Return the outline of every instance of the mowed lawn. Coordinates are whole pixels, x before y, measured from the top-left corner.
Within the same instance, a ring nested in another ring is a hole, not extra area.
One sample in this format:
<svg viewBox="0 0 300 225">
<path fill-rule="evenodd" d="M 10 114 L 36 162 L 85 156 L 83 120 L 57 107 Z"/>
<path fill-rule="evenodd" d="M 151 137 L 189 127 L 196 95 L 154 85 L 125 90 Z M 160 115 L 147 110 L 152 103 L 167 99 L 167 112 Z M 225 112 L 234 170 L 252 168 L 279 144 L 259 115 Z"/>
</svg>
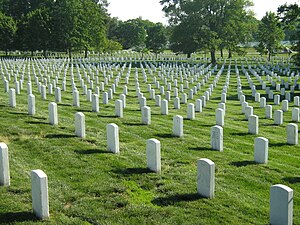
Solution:
<svg viewBox="0 0 300 225">
<path fill-rule="evenodd" d="M 33 78 L 32 63 L 29 67 L 27 62 L 23 62 L 18 77 L 20 79 L 22 68 L 25 68 L 23 89 L 17 97 L 17 108 L 9 108 L 9 93 L 4 93 L 3 76 L 0 82 L 0 141 L 8 144 L 11 179 L 11 187 L 0 187 L 0 223 L 7 224 L 164 224 L 269 224 L 269 216 L 270 186 L 277 184 L 285 184 L 294 190 L 294 224 L 300 224 L 300 146 L 286 145 L 286 126 L 293 121 L 291 111 L 295 104 L 291 100 L 289 111 L 284 113 L 284 125 L 274 126 L 274 119 L 265 119 L 265 109 L 259 107 L 259 103 L 255 102 L 239 61 L 238 68 L 243 90 L 249 105 L 253 106 L 255 115 L 259 116 L 259 135 L 248 134 L 248 122 L 245 118 L 237 94 L 237 76 L 234 63 L 232 60 L 227 98 L 224 132 L 224 152 L 210 150 L 210 128 L 216 124 L 215 114 L 228 73 L 228 60 L 218 83 L 202 113 L 196 113 L 195 120 L 184 120 L 184 138 L 172 137 L 173 115 L 181 115 L 186 118 L 187 104 L 181 104 L 181 109 L 173 109 L 173 82 L 168 77 L 168 82 L 172 83 L 172 97 L 169 103 L 169 115 L 161 115 L 160 108 L 149 98 L 150 94 L 147 90 L 147 84 L 151 84 L 159 95 L 159 90 L 152 82 L 155 75 L 162 86 L 165 81 L 158 76 L 159 68 L 151 74 L 144 64 L 148 82 L 144 82 L 141 68 L 138 69 L 140 88 L 147 100 L 147 105 L 151 107 L 152 124 L 148 126 L 141 124 L 141 114 L 135 88 L 135 68 L 132 67 L 128 85 L 127 105 L 124 111 L 124 118 L 115 118 L 115 101 L 122 94 L 129 63 L 128 62 L 112 100 L 106 105 L 102 104 L 102 91 L 100 95 L 100 113 L 92 112 L 92 104 L 86 100 L 74 65 L 74 79 L 80 94 L 80 108 L 72 106 L 73 101 L 69 63 L 64 63 L 61 71 L 58 86 L 61 86 L 65 68 L 67 75 L 67 90 L 62 92 L 62 103 L 58 103 L 58 126 L 50 126 L 48 120 L 48 104 L 55 101 L 54 95 L 47 94 L 47 101 L 42 99 Z M 32 212 L 30 170 L 41 169 L 48 175 L 50 211 L 50 220 L 44 222 L 36 220 Z M 211 199 L 203 198 L 197 194 L 196 184 L 197 162 L 201 157 L 211 159 L 216 165 L 215 182 L 215 197 Z M 146 168 L 146 140 L 154 137 L 161 142 L 162 170 L 160 174 L 149 172 Z M 106 134 L 106 125 L 110 123 L 118 124 L 120 133 L 120 154 L 116 155 L 107 151 Z M 254 163 L 254 140 L 257 136 L 269 139 L 269 162 L 264 165 Z M 30 68 L 33 92 L 36 97 L 36 116 L 29 116 L 27 112 L 27 93 L 26 89 L 28 68 Z M 75 112 L 84 112 L 86 119 L 86 138 L 82 139 L 75 136 L 74 116 Z M 221 66 L 220 64 L 206 84 L 187 102 L 194 103 L 209 88 Z M 124 63 L 117 68 L 115 64 L 106 64 L 112 67 L 113 77 L 105 87 L 105 92 L 110 88 Z M 44 63 L 49 68 L 48 75 L 54 70 L 52 80 L 60 70 L 49 60 Z M 261 96 L 266 95 L 256 78 L 248 71 Z M 166 61 L 164 70 L 176 72 L 176 68 L 169 68 L 175 64 Z M 189 89 L 184 89 L 186 94 L 206 75 L 202 75 L 194 84 L 189 83 Z M 281 109 L 281 105 L 274 105 L 271 99 L 266 103 L 273 105 L 273 110 Z M 186 71 L 190 71 L 194 66 L 185 64 Z M 103 72 L 99 71 L 99 81 L 103 81 Z M 14 80 L 11 76 L 10 87 L 14 87 Z M 17 70 L 17 63 L 12 61 L 14 66 L 13 70 Z M 83 66 L 79 72 L 84 79 Z M 86 66 L 85 73 L 92 76 Z M 300 95 L 300 91 L 296 88 L 295 95 Z M 95 74 L 95 68 L 90 64 L 91 70 Z M 37 64 L 33 64 L 38 75 Z M 178 85 L 182 83 L 178 77 Z M 284 75 L 277 71 L 286 80 Z"/>
</svg>

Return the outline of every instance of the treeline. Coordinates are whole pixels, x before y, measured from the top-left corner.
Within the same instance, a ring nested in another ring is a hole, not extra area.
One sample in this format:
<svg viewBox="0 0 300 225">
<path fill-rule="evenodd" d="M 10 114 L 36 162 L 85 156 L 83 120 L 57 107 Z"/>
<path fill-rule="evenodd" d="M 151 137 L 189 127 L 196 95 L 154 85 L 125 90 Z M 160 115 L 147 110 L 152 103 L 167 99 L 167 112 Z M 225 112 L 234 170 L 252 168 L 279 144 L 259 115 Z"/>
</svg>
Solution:
<svg viewBox="0 0 300 225">
<path fill-rule="evenodd" d="M 166 29 L 161 23 L 155 23 L 139 18 L 123 22 L 115 18 L 110 18 L 106 8 L 108 3 L 104 0 L 100 1 L 96 0 L 0 0 L 0 49 L 7 52 L 11 50 L 31 51 L 32 53 L 37 50 L 42 51 L 46 58 L 48 51 L 62 51 L 69 52 L 70 58 L 73 51 L 84 51 L 86 57 L 89 50 L 94 50 L 98 52 L 112 51 L 132 48 L 139 51 L 150 50 L 154 52 L 159 52 L 164 50 L 167 42 Z"/>
<path fill-rule="evenodd" d="M 216 63 L 216 51 L 221 51 L 221 57 L 225 57 L 223 53 L 226 49 L 229 59 L 234 52 L 241 55 L 245 54 L 244 50 L 240 45 L 253 41 L 259 42 L 255 49 L 262 54 L 268 54 L 269 58 L 277 52 L 280 47 L 280 43 L 284 38 L 286 33 L 290 39 L 298 41 L 293 50 L 299 51 L 300 23 L 299 18 L 300 12 L 298 4 L 280 6 L 277 14 L 269 12 L 260 21 L 256 19 L 250 7 L 254 5 L 252 0 L 187 0 L 183 1 L 167 0 L 160 0 L 164 11 L 169 20 L 168 26 L 139 18 L 123 22 L 116 18 L 111 18 L 107 11 L 108 0 L 0 0 L 0 50 L 7 52 L 11 50 L 32 51 L 43 51 L 45 58 L 48 51 L 66 51 L 71 58 L 72 52 L 85 52 L 85 58 L 90 50 L 98 52 L 111 52 L 123 49 L 132 49 L 141 53 L 150 51 L 156 53 L 169 49 L 176 53 L 190 54 L 201 51 L 209 51 L 212 63 Z M 294 57 L 300 65 L 299 53 Z"/>
</svg>

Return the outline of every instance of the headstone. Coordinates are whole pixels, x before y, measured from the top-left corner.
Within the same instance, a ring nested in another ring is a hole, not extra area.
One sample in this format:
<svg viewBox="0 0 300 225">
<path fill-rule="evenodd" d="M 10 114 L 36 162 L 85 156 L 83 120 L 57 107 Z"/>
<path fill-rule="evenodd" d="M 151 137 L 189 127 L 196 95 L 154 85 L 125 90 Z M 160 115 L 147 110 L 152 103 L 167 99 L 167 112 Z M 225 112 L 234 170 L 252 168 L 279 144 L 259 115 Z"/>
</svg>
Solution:
<svg viewBox="0 0 300 225">
<path fill-rule="evenodd" d="M 115 115 L 120 118 L 123 118 L 123 104 L 122 100 L 116 100 L 115 103 Z"/>
<path fill-rule="evenodd" d="M 290 187 L 280 184 L 275 185 L 271 186 L 270 193 L 270 224 L 273 225 L 292 225 L 293 223 L 293 191 Z"/>
<path fill-rule="evenodd" d="M 293 145 L 297 145 L 298 143 L 298 125 L 293 123 L 289 123 L 291 124 L 288 124 L 286 130 L 287 128 L 287 144 Z"/>
<path fill-rule="evenodd" d="M 259 121 L 258 123 L 259 119 L 258 116 L 254 115 L 250 115 L 252 116 L 249 116 L 248 123 L 248 133 L 251 134 L 258 134 L 259 132 Z"/>
<path fill-rule="evenodd" d="M 249 118 L 252 114 L 253 116 L 253 107 L 252 106 L 249 106 L 245 107 L 245 116 L 248 121 L 249 119 Z"/>
<path fill-rule="evenodd" d="M 147 162 L 147 168 L 148 168 L 152 171 L 159 173 L 161 172 L 161 146 L 160 141 L 157 141 L 159 140 L 152 138 L 154 139 L 148 139 L 147 142 L 146 150 Z"/>
<path fill-rule="evenodd" d="M 197 161 L 197 190 L 198 194 L 204 197 L 208 198 L 212 198 L 214 197 L 215 185 L 215 163 L 209 159 L 203 158 L 198 160 Z"/>
<path fill-rule="evenodd" d="M 196 101 L 196 105 L 195 110 L 197 112 L 202 112 L 202 100 L 201 99 L 197 99 Z"/>
<path fill-rule="evenodd" d="M 280 103 L 280 95 L 275 95 L 274 98 L 274 105 L 279 105 Z"/>
<path fill-rule="evenodd" d="M 161 114 L 164 115 L 168 115 L 168 101 L 164 99 L 164 100 L 161 101 Z"/>
<path fill-rule="evenodd" d="M 104 92 L 102 98 L 103 104 L 108 104 L 108 93 L 106 92 Z"/>
<path fill-rule="evenodd" d="M 33 211 L 35 215 L 37 218 L 45 220 L 45 219 L 49 219 L 50 215 L 49 214 L 49 210 L 48 189 L 48 183 L 47 176 L 43 171 L 38 169 L 39 170 L 32 170 L 31 173 L 31 178 L 32 198 L 32 203 Z"/>
<path fill-rule="evenodd" d="M 181 102 L 182 104 L 186 104 L 187 102 L 187 94 L 185 93 L 182 94 Z"/>
<path fill-rule="evenodd" d="M 177 115 L 173 117 L 173 135 L 177 137 L 182 137 L 183 135 L 183 117 L 179 115 Z"/>
<path fill-rule="evenodd" d="M 260 102 L 260 93 L 255 93 L 255 100 L 256 102 Z"/>
<path fill-rule="evenodd" d="M 81 112 L 77 112 L 75 115 L 75 132 L 76 136 L 81 138 L 85 138 L 85 115 Z"/>
<path fill-rule="evenodd" d="M 274 115 L 274 124 L 277 125 L 282 125 L 283 123 L 283 111 L 281 110 L 275 110 Z"/>
<path fill-rule="evenodd" d="M 300 97 L 299 96 L 295 96 L 294 99 L 294 106 L 295 106 L 299 107 L 300 105 Z"/>
<path fill-rule="evenodd" d="M 8 148 L 6 144 L 2 142 L 0 144 L 0 186 L 10 186 L 10 176 L 9 165 Z"/>
<path fill-rule="evenodd" d="M 156 95 L 155 98 L 155 105 L 160 107 L 161 105 L 161 96 L 160 95 Z"/>
<path fill-rule="evenodd" d="M 108 151 L 112 152 L 116 154 L 120 153 L 119 152 L 119 128 L 116 124 L 112 123 L 106 126 L 107 134 L 107 147 Z"/>
<path fill-rule="evenodd" d="M 9 91 L 9 101 L 10 107 L 15 108 L 16 106 L 16 94 L 15 89 L 11 88 Z"/>
<path fill-rule="evenodd" d="M 86 98 L 88 102 L 92 102 L 92 90 L 88 89 L 90 90 L 87 90 L 87 93 Z"/>
<path fill-rule="evenodd" d="M 147 106 L 143 106 L 141 110 L 142 112 L 142 124 L 149 125 L 151 124 L 151 108 Z"/>
<path fill-rule="evenodd" d="M 55 90 L 55 101 L 58 103 L 62 102 L 61 101 L 61 89 L 58 87 L 56 87 Z"/>
<path fill-rule="evenodd" d="M 35 116 L 35 96 L 33 94 L 29 94 L 28 97 L 28 114 L 33 116 L 34 114 Z"/>
<path fill-rule="evenodd" d="M 223 128 L 220 126 L 216 125 L 211 128 L 211 146 L 213 150 L 217 150 L 222 152 L 223 150 Z"/>
<path fill-rule="evenodd" d="M 221 101 L 222 103 L 226 103 L 226 93 L 222 93 L 221 96 Z"/>
<path fill-rule="evenodd" d="M 97 94 L 93 94 L 92 97 L 92 111 L 95 112 L 99 112 L 99 96 Z"/>
<path fill-rule="evenodd" d="M 216 111 L 216 125 L 218 125 L 222 127 L 224 126 L 224 110 L 220 108 L 217 108 Z"/>
<path fill-rule="evenodd" d="M 57 105 L 55 102 L 50 102 L 48 107 L 49 111 L 49 124 L 54 125 L 58 125 L 58 120 Z"/>
<path fill-rule="evenodd" d="M 272 105 L 267 105 L 265 109 L 265 115 L 266 119 L 272 119 Z"/>
<path fill-rule="evenodd" d="M 120 97 L 120 99 L 122 102 L 123 109 L 127 108 L 126 107 L 126 95 L 125 94 L 121 94 Z"/>
<path fill-rule="evenodd" d="M 179 97 L 175 97 L 174 100 L 174 109 L 180 109 L 180 101 Z"/>
<path fill-rule="evenodd" d="M 265 108 L 266 106 L 266 98 L 265 97 L 261 97 L 260 102 L 260 108 Z"/>
<path fill-rule="evenodd" d="M 268 160 L 268 146 L 269 142 L 268 139 L 267 139 L 263 137 L 257 137 L 256 139 L 255 137 L 254 150 L 254 160 L 256 163 L 263 164 L 267 164 Z"/>
<path fill-rule="evenodd" d="M 300 115 L 299 117 L 300 112 L 299 108 L 293 108 L 292 113 L 292 121 L 295 122 L 300 122 Z"/>
<path fill-rule="evenodd" d="M 195 108 L 193 103 L 189 103 L 187 107 L 187 119 L 192 120 L 196 119 L 195 118 Z"/>
<path fill-rule="evenodd" d="M 75 90 L 73 93 L 73 106 L 78 107 L 80 107 L 80 100 L 79 91 Z"/>
<path fill-rule="evenodd" d="M 282 103 L 282 110 L 283 112 L 287 112 L 289 107 L 289 103 L 288 100 L 283 100 Z"/>
</svg>

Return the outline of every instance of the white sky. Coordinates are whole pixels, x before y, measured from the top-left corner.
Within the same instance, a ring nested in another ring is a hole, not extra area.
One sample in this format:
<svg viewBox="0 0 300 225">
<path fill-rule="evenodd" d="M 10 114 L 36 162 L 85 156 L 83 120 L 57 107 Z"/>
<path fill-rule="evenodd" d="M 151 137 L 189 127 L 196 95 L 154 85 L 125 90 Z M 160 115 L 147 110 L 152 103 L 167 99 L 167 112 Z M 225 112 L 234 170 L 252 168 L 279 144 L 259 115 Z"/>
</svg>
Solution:
<svg viewBox="0 0 300 225">
<path fill-rule="evenodd" d="M 121 20 L 125 21 L 129 19 L 134 19 L 140 17 L 143 19 L 147 19 L 153 22 L 162 22 L 163 24 L 167 24 L 167 18 L 164 17 L 164 13 L 162 11 L 162 7 L 159 2 L 159 0 L 108 0 L 110 4 L 109 3 L 108 11 L 112 17 L 117 17 Z M 254 4 L 253 10 L 256 14 L 256 18 L 260 19 L 264 16 L 267 11 L 271 11 L 276 12 L 278 7 L 279 6 L 285 3 L 291 4 L 294 3 L 300 4 L 300 0 L 253 0 Z"/>
</svg>

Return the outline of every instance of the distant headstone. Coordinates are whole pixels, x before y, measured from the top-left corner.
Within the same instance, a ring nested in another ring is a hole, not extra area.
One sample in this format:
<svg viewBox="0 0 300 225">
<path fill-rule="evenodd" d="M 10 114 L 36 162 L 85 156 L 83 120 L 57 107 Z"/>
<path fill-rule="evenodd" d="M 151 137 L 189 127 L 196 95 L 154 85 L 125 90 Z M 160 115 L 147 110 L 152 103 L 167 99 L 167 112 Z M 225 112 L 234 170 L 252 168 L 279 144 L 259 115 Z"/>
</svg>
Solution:
<svg viewBox="0 0 300 225">
<path fill-rule="evenodd" d="M 9 103 L 10 107 L 15 108 L 16 106 L 16 94 L 15 89 L 11 88 L 9 91 Z"/>
<path fill-rule="evenodd" d="M 33 94 L 29 94 L 28 97 L 28 114 L 32 116 L 35 115 L 35 96 Z"/>
</svg>

